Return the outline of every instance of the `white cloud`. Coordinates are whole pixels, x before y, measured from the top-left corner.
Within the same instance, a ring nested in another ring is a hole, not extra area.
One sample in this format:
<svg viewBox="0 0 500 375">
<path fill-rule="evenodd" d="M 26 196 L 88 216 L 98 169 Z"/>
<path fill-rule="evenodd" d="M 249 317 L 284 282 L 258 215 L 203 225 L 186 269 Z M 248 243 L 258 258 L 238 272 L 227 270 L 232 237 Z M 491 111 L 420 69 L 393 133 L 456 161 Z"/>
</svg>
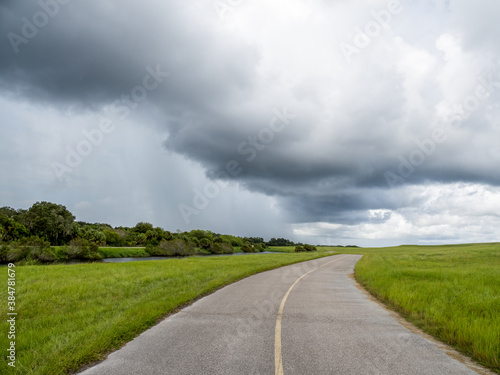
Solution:
<svg viewBox="0 0 500 375">
<path fill-rule="evenodd" d="M 436 184 L 421 186 L 409 186 L 400 188 L 413 205 L 408 205 L 392 210 L 368 210 L 367 214 L 368 220 L 360 224 L 348 225 L 321 223 L 294 224 L 294 233 L 305 242 L 327 242 L 331 244 L 350 244 L 356 241 L 360 241 L 365 244 L 369 244 L 371 240 L 382 240 L 390 242 L 416 244 L 420 243 L 495 242 L 500 238 L 500 189 L 477 184 L 453 183 L 455 184 Z"/>
</svg>

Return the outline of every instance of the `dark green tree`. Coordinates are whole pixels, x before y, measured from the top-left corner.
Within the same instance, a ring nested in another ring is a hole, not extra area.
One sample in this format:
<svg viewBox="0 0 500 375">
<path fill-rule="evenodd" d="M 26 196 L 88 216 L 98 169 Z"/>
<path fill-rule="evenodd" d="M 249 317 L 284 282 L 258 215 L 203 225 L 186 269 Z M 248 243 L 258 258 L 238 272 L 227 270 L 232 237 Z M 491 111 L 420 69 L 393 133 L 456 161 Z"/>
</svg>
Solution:
<svg viewBox="0 0 500 375">
<path fill-rule="evenodd" d="M 212 232 L 205 230 L 200 230 L 196 229 L 189 232 L 189 236 L 197 238 L 199 240 L 206 238 L 207 239 L 211 241 L 213 240 L 213 236 Z"/>
<path fill-rule="evenodd" d="M 27 228 L 23 225 L 19 223 L 13 218 L 9 217 L 2 213 L 0 213 L 0 240 L 8 242 L 18 240 L 22 238 L 29 237 L 29 232 Z"/>
<path fill-rule="evenodd" d="M 295 244 L 294 242 L 284 238 L 271 238 L 271 240 L 267 242 L 267 245 L 270 246 L 294 246 Z"/>
<path fill-rule="evenodd" d="M 242 251 L 246 253 L 252 253 L 256 252 L 256 251 L 250 243 L 245 243 L 241 248 Z"/>
<path fill-rule="evenodd" d="M 16 217 L 18 212 L 14 209 L 10 207 L 6 206 L 2 207 L 0 207 L 0 215 L 2 214 L 10 218 L 12 218 Z"/>
<path fill-rule="evenodd" d="M 21 218 L 21 221 L 32 234 L 48 241 L 53 245 L 61 245 L 67 243 L 70 239 L 73 232 L 73 227 L 75 218 L 73 214 L 67 210 L 65 206 L 43 201 L 35 203 Z"/>
<path fill-rule="evenodd" d="M 105 236 L 106 241 L 106 245 L 111 246 L 122 246 L 125 242 L 122 237 L 119 233 L 111 229 L 105 229 L 104 228 L 103 233 Z"/>
<path fill-rule="evenodd" d="M 210 249 L 211 245 L 212 245 L 211 241 L 207 238 L 203 238 L 199 240 L 199 247 L 203 249 Z"/>
<path fill-rule="evenodd" d="M 141 233 L 145 234 L 150 230 L 152 231 L 154 228 L 152 224 L 145 222 L 140 222 L 136 224 L 136 225 L 132 230 L 137 233 Z"/>
<path fill-rule="evenodd" d="M 85 226 L 78 231 L 78 237 L 85 239 L 91 242 L 100 246 L 102 246 L 106 244 L 106 236 L 102 231 L 98 230 L 93 227 L 89 225 Z"/>
<path fill-rule="evenodd" d="M 304 249 L 309 252 L 313 251 L 317 251 L 317 248 L 316 247 L 312 245 L 306 244 L 305 246 L 304 244 Z"/>
<path fill-rule="evenodd" d="M 250 242 L 248 243 L 255 244 L 264 243 L 264 239 L 260 237 L 245 237 L 242 239 L 246 242 Z"/>
</svg>

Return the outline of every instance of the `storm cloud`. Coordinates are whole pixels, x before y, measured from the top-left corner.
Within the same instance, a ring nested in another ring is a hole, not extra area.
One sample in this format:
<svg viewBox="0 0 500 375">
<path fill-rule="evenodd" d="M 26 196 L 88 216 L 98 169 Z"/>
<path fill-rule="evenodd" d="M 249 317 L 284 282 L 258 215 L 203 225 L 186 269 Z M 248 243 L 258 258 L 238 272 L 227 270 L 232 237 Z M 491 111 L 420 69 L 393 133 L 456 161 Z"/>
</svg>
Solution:
<svg viewBox="0 0 500 375">
<path fill-rule="evenodd" d="M 500 163 L 500 56 L 497 18 L 500 8 L 493 0 L 473 4 L 464 0 L 383 1 L 373 0 L 363 4 L 347 1 L 294 0 L 285 2 L 241 1 L 63 1 L 51 0 L 29 3 L 0 1 L 0 95 L 3 103 L 0 117 L 5 136 L 2 146 L 2 205 L 22 206 L 31 201 L 51 198 L 74 209 L 82 217 L 125 225 L 142 220 L 155 221 L 154 225 L 186 229 L 197 227 L 238 234 L 289 236 L 309 242 L 374 244 L 413 242 L 431 243 L 498 239 Z M 105 134 L 82 161 L 61 176 L 53 172 L 54 161 L 65 165 L 70 147 L 77 154 L 79 142 L 87 141 L 80 131 L 98 129 L 104 118 L 113 120 L 113 131 Z M 128 180 L 134 193 L 130 197 L 118 186 Z M 23 179 L 29 181 L 21 193 L 12 193 Z M 147 75 L 154 84 L 154 89 L 143 89 Z M 132 213 L 125 214 L 122 205 L 126 200 Z M 118 223 L 125 216 L 130 223 Z M 192 209 L 187 216 L 182 207 Z"/>
</svg>

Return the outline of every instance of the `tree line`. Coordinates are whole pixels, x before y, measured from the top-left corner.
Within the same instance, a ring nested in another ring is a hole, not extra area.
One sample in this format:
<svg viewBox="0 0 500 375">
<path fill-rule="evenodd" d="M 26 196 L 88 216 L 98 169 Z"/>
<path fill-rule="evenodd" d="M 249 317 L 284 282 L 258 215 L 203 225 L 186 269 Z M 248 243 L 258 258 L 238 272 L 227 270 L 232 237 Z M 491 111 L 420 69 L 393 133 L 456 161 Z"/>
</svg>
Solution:
<svg viewBox="0 0 500 375">
<path fill-rule="evenodd" d="M 103 223 L 88 223 L 81 221 L 75 221 L 75 216 L 63 205 L 43 201 L 34 203 L 29 209 L 16 209 L 9 207 L 0 207 L 0 262 L 6 262 L 33 259 L 44 262 L 73 259 L 100 259 L 98 251 L 100 246 L 119 247 L 145 247 L 149 255 L 174 256 L 182 256 L 196 254 L 199 250 L 214 254 L 226 254 L 234 252 L 234 247 L 238 247 L 245 252 L 260 252 L 270 246 L 302 246 L 284 238 L 273 238 L 266 242 L 262 237 L 241 237 L 197 229 L 186 232 L 172 232 L 145 222 L 139 222 L 133 227 L 116 227 Z"/>
</svg>

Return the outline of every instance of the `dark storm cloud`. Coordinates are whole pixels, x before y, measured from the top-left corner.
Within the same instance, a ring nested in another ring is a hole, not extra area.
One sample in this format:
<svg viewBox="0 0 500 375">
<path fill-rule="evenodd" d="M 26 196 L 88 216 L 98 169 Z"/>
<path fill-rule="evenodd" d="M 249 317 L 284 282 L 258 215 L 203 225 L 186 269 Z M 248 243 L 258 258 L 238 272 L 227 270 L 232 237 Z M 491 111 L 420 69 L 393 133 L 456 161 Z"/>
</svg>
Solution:
<svg viewBox="0 0 500 375">
<path fill-rule="evenodd" d="M 72 106 L 96 110 L 112 103 L 140 83 L 148 66 L 170 73 L 168 82 L 149 98 L 158 111 L 153 124 L 167 130 L 166 148 L 201 164 L 211 177 L 225 170 L 229 161 L 236 160 L 242 172 L 232 178 L 249 190 L 276 197 L 290 213 L 292 222 L 330 221 L 353 224 L 368 221 L 367 210 L 394 210 L 417 204 L 392 188 L 387 172 L 392 173 L 394 184 L 447 183 L 461 181 L 500 185 L 500 173 L 492 167 L 499 161 L 494 151 L 500 130 L 493 123 L 499 109 L 487 107 L 500 99 L 500 92 L 494 91 L 463 119 L 459 129 L 451 129 L 434 111 L 448 95 L 438 86 L 437 77 L 450 77 L 459 82 L 464 71 L 452 65 L 462 57 L 454 54 L 449 61 L 427 39 L 413 35 L 414 45 L 398 38 L 398 25 L 394 25 L 392 36 L 372 47 L 349 66 L 336 62 L 335 70 L 313 64 L 305 67 L 292 58 L 286 59 L 294 68 L 284 65 L 273 71 L 266 71 L 265 40 L 251 42 L 222 28 L 215 14 L 207 16 L 178 1 L 71 2 L 59 6 L 57 13 L 26 42 L 13 47 L 9 32 L 23 36 L 23 28 L 41 10 L 39 3 L 4 1 L 0 3 L 0 87 L 2 94 L 56 106 Z M 307 44 L 297 45 L 291 42 L 305 34 L 321 49 L 332 48 L 327 37 L 318 41 L 304 29 L 285 39 L 281 50 L 272 50 L 273 57 L 301 55 L 296 51 Z M 276 114 L 276 110 L 294 114 L 284 129 L 262 136 Z M 470 63 L 471 77 L 479 67 L 496 82 L 500 80 L 500 67 Z M 432 152 L 425 148 L 434 128 L 447 128 L 447 142 L 433 142 Z M 470 45 L 483 34 L 477 19 L 463 33 Z M 464 95 L 446 101 L 450 105 L 474 94 L 475 84 L 464 80 Z M 451 55 L 461 46 L 445 41 L 444 46 Z M 304 54 L 304 66 L 316 57 Z M 499 14 L 496 5 L 483 10 Z M 475 45 L 481 55 L 490 53 Z M 425 40 L 425 48 L 421 49 L 420 40 Z"/>
<path fill-rule="evenodd" d="M 175 77 L 163 93 L 162 104 L 180 118 L 176 110 L 184 112 L 197 112 L 197 106 L 208 106 L 214 98 L 230 95 L 249 86 L 246 57 L 253 62 L 256 58 L 255 52 L 247 48 L 243 49 L 229 39 L 224 40 L 224 48 L 218 43 L 212 30 L 207 30 L 203 24 L 196 24 L 196 34 L 192 35 L 191 25 L 199 20 L 195 17 L 191 18 L 176 2 L 145 2 L 101 3 L 96 1 L 88 3 L 73 1 L 65 5 L 58 5 L 58 10 L 43 27 L 36 27 L 36 14 L 47 14 L 37 2 L 28 3 L 12 2 L 1 7 L 0 83 L 3 90 L 12 94 L 48 102 L 60 102 L 92 107 L 98 107 L 129 91 L 143 79 L 145 66 L 160 66 L 163 71 L 175 72 Z M 22 44 L 15 38 L 7 36 L 12 32 L 27 42 Z M 219 79 L 223 71 L 227 85 L 221 85 Z M 237 61 L 228 57 L 232 54 L 239 56 Z"/>
</svg>

